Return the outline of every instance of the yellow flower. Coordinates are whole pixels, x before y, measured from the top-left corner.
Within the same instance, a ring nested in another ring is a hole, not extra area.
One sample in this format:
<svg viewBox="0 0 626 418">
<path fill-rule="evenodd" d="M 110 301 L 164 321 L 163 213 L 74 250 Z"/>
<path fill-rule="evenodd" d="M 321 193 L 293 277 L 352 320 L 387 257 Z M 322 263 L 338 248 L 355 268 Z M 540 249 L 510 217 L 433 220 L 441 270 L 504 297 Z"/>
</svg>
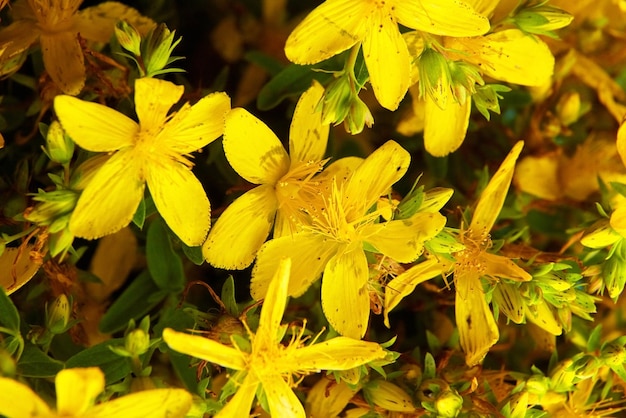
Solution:
<svg viewBox="0 0 626 418">
<path fill-rule="evenodd" d="M 379 252 L 398 262 L 412 262 L 422 253 L 424 241 L 436 235 L 445 226 L 445 218 L 437 213 L 419 213 L 408 219 L 376 223 L 386 208 L 369 212 L 380 196 L 388 193 L 392 185 L 404 175 L 410 162 L 410 154 L 394 141 L 389 141 L 364 160 L 346 181 L 339 185 L 334 182 L 322 210 L 312 214 L 312 225 L 297 233 L 268 241 L 260 250 L 252 273 L 251 294 L 257 300 L 265 297 L 272 275 L 281 257 L 287 256 L 292 259 L 294 266 L 294 276 L 289 285 L 288 295 L 299 296 L 323 273 L 321 292 L 322 307 L 329 322 L 340 334 L 355 338 L 362 338 L 368 326 L 370 306 L 368 287 L 369 270 L 363 244 L 370 244 Z"/>
<path fill-rule="evenodd" d="M 223 144 L 226 156 L 233 168 L 245 179 L 259 186 L 249 191 L 237 199 L 225 210 L 211 230 L 202 250 L 208 262 L 217 267 L 229 269 L 242 269 L 250 264 L 274 225 L 274 238 L 297 231 L 307 201 L 315 199 L 318 192 L 312 177 L 322 169 L 330 125 L 321 123 L 321 112 L 314 111 L 324 92 L 323 87 L 317 82 L 304 93 L 297 104 L 291 125 L 289 147 L 291 156 L 287 154 L 281 142 L 265 124 L 242 108 L 233 109 L 226 117 Z"/>
<path fill-rule="evenodd" d="M 0 54 L 0 68 L 38 42 L 41 47 L 44 66 L 50 77 L 63 93 L 71 95 L 79 94 L 85 83 L 86 73 L 83 55 L 78 35 L 87 40 L 98 42 L 108 42 L 114 31 L 114 25 L 119 19 L 129 21 L 144 34 L 155 24 L 151 19 L 141 16 L 136 10 L 117 2 L 107 2 L 77 12 L 82 0 L 22 0 L 12 6 L 14 20 L 9 26 L 0 30 L 0 46 L 7 48 Z"/>
<path fill-rule="evenodd" d="M 520 140 L 512 149 L 482 193 L 478 202 L 468 229 L 462 232 L 460 239 L 465 246 L 464 250 L 454 253 L 455 262 L 452 268 L 456 290 L 455 312 L 461 347 L 465 351 L 467 364 L 471 366 L 481 362 L 491 346 L 498 341 L 499 331 L 485 298 L 481 277 L 494 279 L 503 278 L 520 281 L 528 281 L 532 279 L 531 275 L 516 264 L 509 258 L 487 252 L 491 243 L 489 234 L 501 210 L 512 179 L 516 161 L 524 144 Z"/>
<path fill-rule="evenodd" d="M 409 85 L 410 58 L 407 47 L 399 31 L 398 23 L 410 28 L 439 35 L 458 36 L 473 36 L 483 34 L 489 30 L 489 20 L 474 11 L 466 2 L 458 0 L 328 0 L 310 13 L 296 28 L 288 38 L 285 48 L 286 55 L 293 62 L 299 64 L 311 64 L 319 62 L 338 54 L 358 44 L 362 44 L 364 56 L 374 93 L 382 106 L 390 110 L 395 110 L 406 93 Z"/>
<path fill-rule="evenodd" d="M 56 411 L 51 410 L 41 398 L 27 386 L 12 379 L 0 377 L 0 414 L 9 418 L 34 417 L 65 418 L 74 417 L 86 417 L 95 418 L 102 417 L 147 418 L 184 417 L 191 407 L 192 403 L 192 397 L 188 392 L 182 389 L 153 389 L 130 394 L 98 405 L 94 405 L 97 397 L 105 388 L 105 381 L 103 372 L 98 368 L 82 368 L 66 369 L 59 372 L 55 379 L 57 399 Z"/>
<path fill-rule="evenodd" d="M 232 347 L 204 337 L 180 333 L 170 329 L 163 330 L 163 338 L 172 349 L 232 369 L 241 371 L 237 376 L 245 375 L 240 382 L 236 393 L 228 403 L 216 416 L 221 417 L 241 417 L 248 416 L 252 402 L 260 385 L 265 393 L 270 415 L 277 417 L 305 417 L 304 408 L 290 387 L 296 386 L 292 375 L 302 376 L 324 370 L 347 370 L 385 357 L 386 353 L 378 344 L 356 340 L 345 337 L 338 337 L 319 343 L 314 343 L 304 346 L 302 339 L 304 328 L 291 338 L 289 345 L 285 346 L 280 343 L 288 326 L 280 324 L 287 302 L 287 291 L 291 267 L 291 260 L 282 258 L 270 284 L 261 312 L 259 326 L 255 335 L 249 331 L 251 342 L 251 352 L 241 352 L 234 340 Z"/>
<path fill-rule="evenodd" d="M 195 246 L 203 244 L 210 225 L 210 205 L 202 185 L 192 173 L 188 154 L 203 147 L 221 135 L 223 130 L 224 117 L 230 107 L 230 100 L 225 93 L 215 93 L 207 96 L 192 106 L 185 104 L 178 112 L 168 115 L 168 111 L 181 97 L 184 88 L 167 81 L 143 77 L 135 82 L 135 102 L 139 123 L 114 110 L 102 105 L 83 101 L 70 96 L 56 96 L 55 110 L 64 129 L 80 147 L 91 151 L 112 153 L 111 157 L 98 169 L 81 194 L 70 220 L 70 230 L 75 236 L 92 239 L 116 232 L 129 224 L 143 196 L 146 182 L 158 210 L 174 233 L 187 245 Z"/>
</svg>

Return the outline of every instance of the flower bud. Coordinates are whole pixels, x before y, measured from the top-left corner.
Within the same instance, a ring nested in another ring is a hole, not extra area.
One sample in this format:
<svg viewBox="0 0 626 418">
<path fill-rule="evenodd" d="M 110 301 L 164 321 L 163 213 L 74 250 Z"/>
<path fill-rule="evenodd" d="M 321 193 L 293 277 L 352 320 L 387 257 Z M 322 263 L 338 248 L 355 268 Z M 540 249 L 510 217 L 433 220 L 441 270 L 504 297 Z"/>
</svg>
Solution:
<svg viewBox="0 0 626 418">
<path fill-rule="evenodd" d="M 135 28 L 130 24 L 125 21 L 121 20 L 115 26 L 115 35 L 119 43 L 122 47 L 138 57 L 141 56 L 141 36 Z"/>
<path fill-rule="evenodd" d="M 420 81 L 419 79 L 420 97 L 424 98 L 428 94 L 441 109 L 446 109 L 449 93 L 451 86 L 451 76 L 448 61 L 441 53 L 431 48 L 425 48 L 420 55 L 418 65 Z"/>
<path fill-rule="evenodd" d="M 374 123 L 374 119 L 369 109 L 363 101 L 356 94 L 351 101 L 347 117 L 344 121 L 345 130 L 354 135 L 361 132 L 366 124 L 369 129 Z"/>
<path fill-rule="evenodd" d="M 128 333 L 125 338 L 125 348 L 128 353 L 133 357 L 137 357 L 145 353 L 149 349 L 150 345 L 150 338 L 148 334 L 144 330 L 140 328 L 136 328 Z"/>
<path fill-rule="evenodd" d="M 543 5 L 538 5 L 522 9 L 514 18 L 514 22 L 522 31 L 530 33 L 556 37 L 551 31 L 562 28 L 570 24 L 574 17 L 565 11 L 555 7 Z"/>
<path fill-rule="evenodd" d="M 51 305 L 47 306 L 46 313 L 46 329 L 51 333 L 55 335 L 64 333 L 67 329 L 69 321 L 71 310 L 70 302 L 65 294 L 62 294 L 53 301 Z"/>
<path fill-rule="evenodd" d="M 180 38 L 174 41 L 175 31 L 170 31 L 165 24 L 160 24 L 150 31 L 146 37 L 146 41 L 143 43 L 141 51 L 145 67 L 145 76 L 150 77 L 168 72 L 179 71 L 178 69 L 172 69 L 166 70 L 165 67 L 180 58 L 171 56 L 173 49 L 179 44 Z"/>
<path fill-rule="evenodd" d="M 78 194 L 71 190 L 57 190 L 50 192 L 41 191 L 33 196 L 33 200 L 40 202 L 35 208 L 25 213 L 24 218 L 36 224 L 46 226 L 50 225 L 57 219 L 72 212 L 76 204 L 78 198 Z"/>
<path fill-rule="evenodd" d="M 568 126 L 574 123 L 579 119 L 581 111 L 581 98 L 577 91 L 565 92 L 560 98 L 556 106 L 557 115 L 564 126 Z"/>
<path fill-rule="evenodd" d="M 66 164 L 70 162 L 74 152 L 74 143 L 68 135 L 64 131 L 58 121 L 53 121 L 48 129 L 46 137 L 46 147 L 45 149 L 46 153 L 51 160 L 60 164 Z"/>
<path fill-rule="evenodd" d="M 405 412 L 413 412 L 415 409 L 411 397 L 400 387 L 390 382 L 383 380 L 378 380 L 371 382 L 365 387 L 363 389 L 367 398 L 375 405 L 390 411 Z"/>
</svg>

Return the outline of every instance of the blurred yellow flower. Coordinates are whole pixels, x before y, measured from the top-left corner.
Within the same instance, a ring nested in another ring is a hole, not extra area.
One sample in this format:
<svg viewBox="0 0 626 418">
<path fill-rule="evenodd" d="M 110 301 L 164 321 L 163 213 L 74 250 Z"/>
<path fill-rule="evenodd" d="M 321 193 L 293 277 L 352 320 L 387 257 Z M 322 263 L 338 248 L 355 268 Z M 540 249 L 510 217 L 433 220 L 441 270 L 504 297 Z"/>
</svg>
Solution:
<svg viewBox="0 0 626 418">
<path fill-rule="evenodd" d="M 7 27 L 0 30 L 0 48 L 6 48 L 0 55 L 0 68 L 38 42 L 41 47 L 45 69 L 53 81 L 64 94 L 77 95 L 85 85 L 86 71 L 79 36 L 89 41 L 108 42 L 114 31 L 115 23 L 119 20 L 127 20 L 139 29 L 141 33 L 145 33 L 155 24 L 152 20 L 139 14 L 136 10 L 117 2 L 105 2 L 100 5 L 77 11 L 83 0 L 23 0 L 12 5 L 13 22 Z"/>
<path fill-rule="evenodd" d="M 294 273 L 287 293 L 291 296 L 298 296 L 304 293 L 323 272 L 321 291 L 322 308 L 330 324 L 340 334 L 354 338 L 362 338 L 368 326 L 370 306 L 368 287 L 369 269 L 363 245 L 367 243 L 383 254 L 398 262 L 412 262 L 423 252 L 423 242 L 436 235 L 445 225 L 445 218 L 438 213 L 419 213 L 408 219 L 376 223 L 387 208 L 369 211 L 381 196 L 389 192 L 391 186 L 403 176 L 409 166 L 410 154 L 394 141 L 388 141 L 364 160 L 344 183 L 333 182 L 330 194 L 324 198 L 325 204 L 322 210 L 312 214 L 312 225 L 297 233 L 268 241 L 260 250 L 252 273 L 251 294 L 257 300 L 265 297 L 272 275 L 281 257 L 287 256 L 293 259 Z"/>
<path fill-rule="evenodd" d="M 251 341 L 251 352 L 242 352 L 233 339 L 233 346 L 228 346 L 204 337 L 180 333 L 168 328 L 163 331 L 163 338 L 172 349 L 240 372 L 233 378 L 240 378 L 238 391 L 216 417 L 243 417 L 249 415 L 252 402 L 260 385 L 265 393 L 270 415 L 277 417 L 305 417 L 305 410 L 291 388 L 296 386 L 293 375 L 300 377 L 323 370 L 347 370 L 386 357 L 386 352 L 376 343 L 360 341 L 345 337 L 336 337 L 323 342 L 304 345 L 304 328 L 296 332 L 287 346 L 282 345 L 281 341 L 287 329 L 281 322 L 287 302 L 287 292 L 292 262 L 288 259 L 281 259 L 269 286 L 260 316 L 259 326 L 255 334 L 248 330 Z"/>
<path fill-rule="evenodd" d="M 189 153 L 202 148 L 222 134 L 225 115 L 230 108 L 230 98 L 224 93 L 214 93 L 205 97 L 192 106 L 187 103 L 176 112 L 168 115 L 170 108 L 181 98 L 184 88 L 167 81 L 143 77 L 135 82 L 135 102 L 139 123 L 116 111 L 101 104 L 86 102 L 70 96 L 56 96 L 55 110 L 64 129 L 80 147 L 90 151 L 112 153 L 111 157 L 98 169 L 81 194 L 70 220 L 70 230 L 75 236 L 92 239 L 113 233 L 128 225 L 143 197 L 146 182 L 158 210 L 174 233 L 188 246 L 198 246 L 204 242 L 210 225 L 210 204 L 202 185 L 191 171 L 192 163 L 189 159 Z"/>
<path fill-rule="evenodd" d="M 320 62 L 359 44 L 363 46 L 364 57 L 374 92 L 380 104 L 390 110 L 395 110 L 406 93 L 409 86 L 410 58 L 406 44 L 400 33 L 398 24 L 421 31 L 438 35 L 457 36 L 474 36 L 486 33 L 490 26 L 487 18 L 479 14 L 466 2 L 459 0 L 328 0 L 310 13 L 296 28 L 288 38 L 285 48 L 286 55 L 293 62 L 299 64 L 311 64 Z"/>
<path fill-rule="evenodd" d="M 56 411 L 51 410 L 47 404 L 34 392 L 24 384 L 9 378 L 0 377 L 0 414 L 10 418 L 35 417 L 85 417 L 96 418 L 103 417 L 146 418 L 184 418 L 192 405 L 192 397 L 188 392 L 182 389 L 154 389 L 133 393 L 95 406 L 97 396 L 105 389 L 105 380 L 103 372 L 98 368 L 83 368 L 65 369 L 59 372 L 55 379 L 57 400 L 56 405 Z"/>
<path fill-rule="evenodd" d="M 203 255 L 209 263 L 219 268 L 240 269 L 249 266 L 274 225 L 274 238 L 296 232 L 304 214 L 303 210 L 309 203 L 317 198 L 319 191 L 312 179 L 315 174 L 322 170 L 330 126 L 321 122 L 322 113 L 314 111 L 325 90 L 317 81 L 299 100 L 293 117 L 289 138 L 290 156 L 286 153 L 279 139 L 265 124 L 242 108 L 233 109 L 226 117 L 223 144 L 226 156 L 233 168 L 245 179 L 259 186 L 247 192 L 236 200 L 224 211 L 211 230 L 203 248 Z"/>
</svg>

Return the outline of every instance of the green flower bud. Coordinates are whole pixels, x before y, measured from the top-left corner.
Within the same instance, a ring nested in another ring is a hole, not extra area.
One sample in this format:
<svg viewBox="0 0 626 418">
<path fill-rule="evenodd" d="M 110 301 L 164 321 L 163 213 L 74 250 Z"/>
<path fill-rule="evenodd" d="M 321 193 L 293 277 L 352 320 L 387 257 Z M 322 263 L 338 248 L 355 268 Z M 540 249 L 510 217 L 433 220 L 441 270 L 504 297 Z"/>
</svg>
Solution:
<svg viewBox="0 0 626 418">
<path fill-rule="evenodd" d="M 543 5 L 547 2 L 541 4 L 523 9 L 515 15 L 514 22 L 522 31 L 530 33 L 544 35 L 552 37 L 556 37 L 551 31 L 562 28 L 570 24 L 574 17 L 565 11 L 555 7 Z"/>
<path fill-rule="evenodd" d="M 138 57 L 141 56 L 141 36 L 137 30 L 130 24 L 122 20 L 117 23 L 114 29 L 115 31 L 115 35 L 119 43 L 122 47 Z"/>
<path fill-rule="evenodd" d="M 181 39 L 174 40 L 175 35 L 175 31 L 170 31 L 165 24 L 160 24 L 149 32 L 144 43 L 142 44 L 141 53 L 145 67 L 145 76 L 150 77 L 169 72 L 181 72 L 182 70 L 173 68 L 169 69 L 164 68 L 181 57 L 171 57 L 173 49 L 177 46 Z"/>
<path fill-rule="evenodd" d="M 70 162 L 74 152 L 74 143 L 68 135 L 64 131 L 58 121 L 53 121 L 51 125 L 49 126 L 46 137 L 46 145 L 45 152 L 51 160 L 60 164 L 66 164 Z"/>
<path fill-rule="evenodd" d="M 369 129 L 374 123 L 374 119 L 369 109 L 361 99 L 356 94 L 351 101 L 347 117 L 344 121 L 345 130 L 354 135 L 361 132 L 366 124 Z"/>
<path fill-rule="evenodd" d="M 140 328 L 136 328 L 128 333 L 125 338 L 125 348 L 128 353 L 133 357 L 137 357 L 145 353 L 149 349 L 150 345 L 150 338 L 148 334 L 144 330 Z"/>
<path fill-rule="evenodd" d="M 448 60 L 439 52 L 431 48 L 425 48 L 420 55 L 418 65 L 420 79 L 419 83 L 420 97 L 425 98 L 428 94 L 438 106 L 444 110 L 447 106 L 447 100 L 451 86 L 451 75 Z"/>
<path fill-rule="evenodd" d="M 463 404 L 463 398 L 456 391 L 452 390 L 445 390 L 440 393 L 434 403 L 438 416 L 444 418 L 454 418 L 459 414 Z"/>
<path fill-rule="evenodd" d="M 51 305 L 46 306 L 46 327 L 47 331 L 54 335 L 61 334 L 67 331 L 67 329 L 71 312 L 71 307 L 70 302 L 65 294 L 62 294 L 53 301 Z"/>
<path fill-rule="evenodd" d="M 78 194 L 71 190 L 57 190 L 50 192 L 40 191 L 34 195 L 33 200 L 40 202 L 35 208 L 25 213 L 24 218 L 31 222 L 35 223 L 39 225 L 46 226 L 53 224 L 57 219 L 69 214 L 73 211 L 78 198 Z M 66 217 L 62 222 L 56 230 L 62 229 L 67 222 Z"/>
<path fill-rule="evenodd" d="M 366 124 L 369 128 L 373 125 L 374 121 L 373 117 L 370 111 L 363 101 L 358 97 L 358 93 L 354 90 L 352 82 L 348 73 L 342 73 L 326 87 L 323 98 L 320 101 L 316 110 L 322 112 L 322 123 L 336 125 L 343 122 L 346 130 L 352 134 L 357 134 L 361 132 Z"/>
</svg>

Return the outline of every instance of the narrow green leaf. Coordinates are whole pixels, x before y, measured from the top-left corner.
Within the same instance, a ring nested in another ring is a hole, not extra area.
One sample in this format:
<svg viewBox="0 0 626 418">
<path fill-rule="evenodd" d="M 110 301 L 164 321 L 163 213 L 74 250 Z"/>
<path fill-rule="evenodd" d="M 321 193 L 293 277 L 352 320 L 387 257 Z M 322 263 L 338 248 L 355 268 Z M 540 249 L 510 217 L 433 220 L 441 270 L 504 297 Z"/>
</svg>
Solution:
<svg viewBox="0 0 626 418">
<path fill-rule="evenodd" d="M 19 314 L 15 306 L 3 288 L 0 287 L 0 324 L 9 329 L 14 331 L 19 334 L 20 323 L 20 319 Z"/>
<path fill-rule="evenodd" d="M 182 262 L 179 255 L 173 250 L 168 229 L 162 218 L 157 218 L 148 227 L 146 247 L 146 253 L 148 269 L 156 285 L 161 289 L 173 292 L 183 291 L 185 283 L 184 272 Z"/>
<path fill-rule="evenodd" d="M 228 314 L 236 318 L 240 315 L 239 309 L 235 297 L 235 289 L 233 276 L 229 275 L 222 287 L 221 295 L 220 297 L 226 308 Z"/>
</svg>

